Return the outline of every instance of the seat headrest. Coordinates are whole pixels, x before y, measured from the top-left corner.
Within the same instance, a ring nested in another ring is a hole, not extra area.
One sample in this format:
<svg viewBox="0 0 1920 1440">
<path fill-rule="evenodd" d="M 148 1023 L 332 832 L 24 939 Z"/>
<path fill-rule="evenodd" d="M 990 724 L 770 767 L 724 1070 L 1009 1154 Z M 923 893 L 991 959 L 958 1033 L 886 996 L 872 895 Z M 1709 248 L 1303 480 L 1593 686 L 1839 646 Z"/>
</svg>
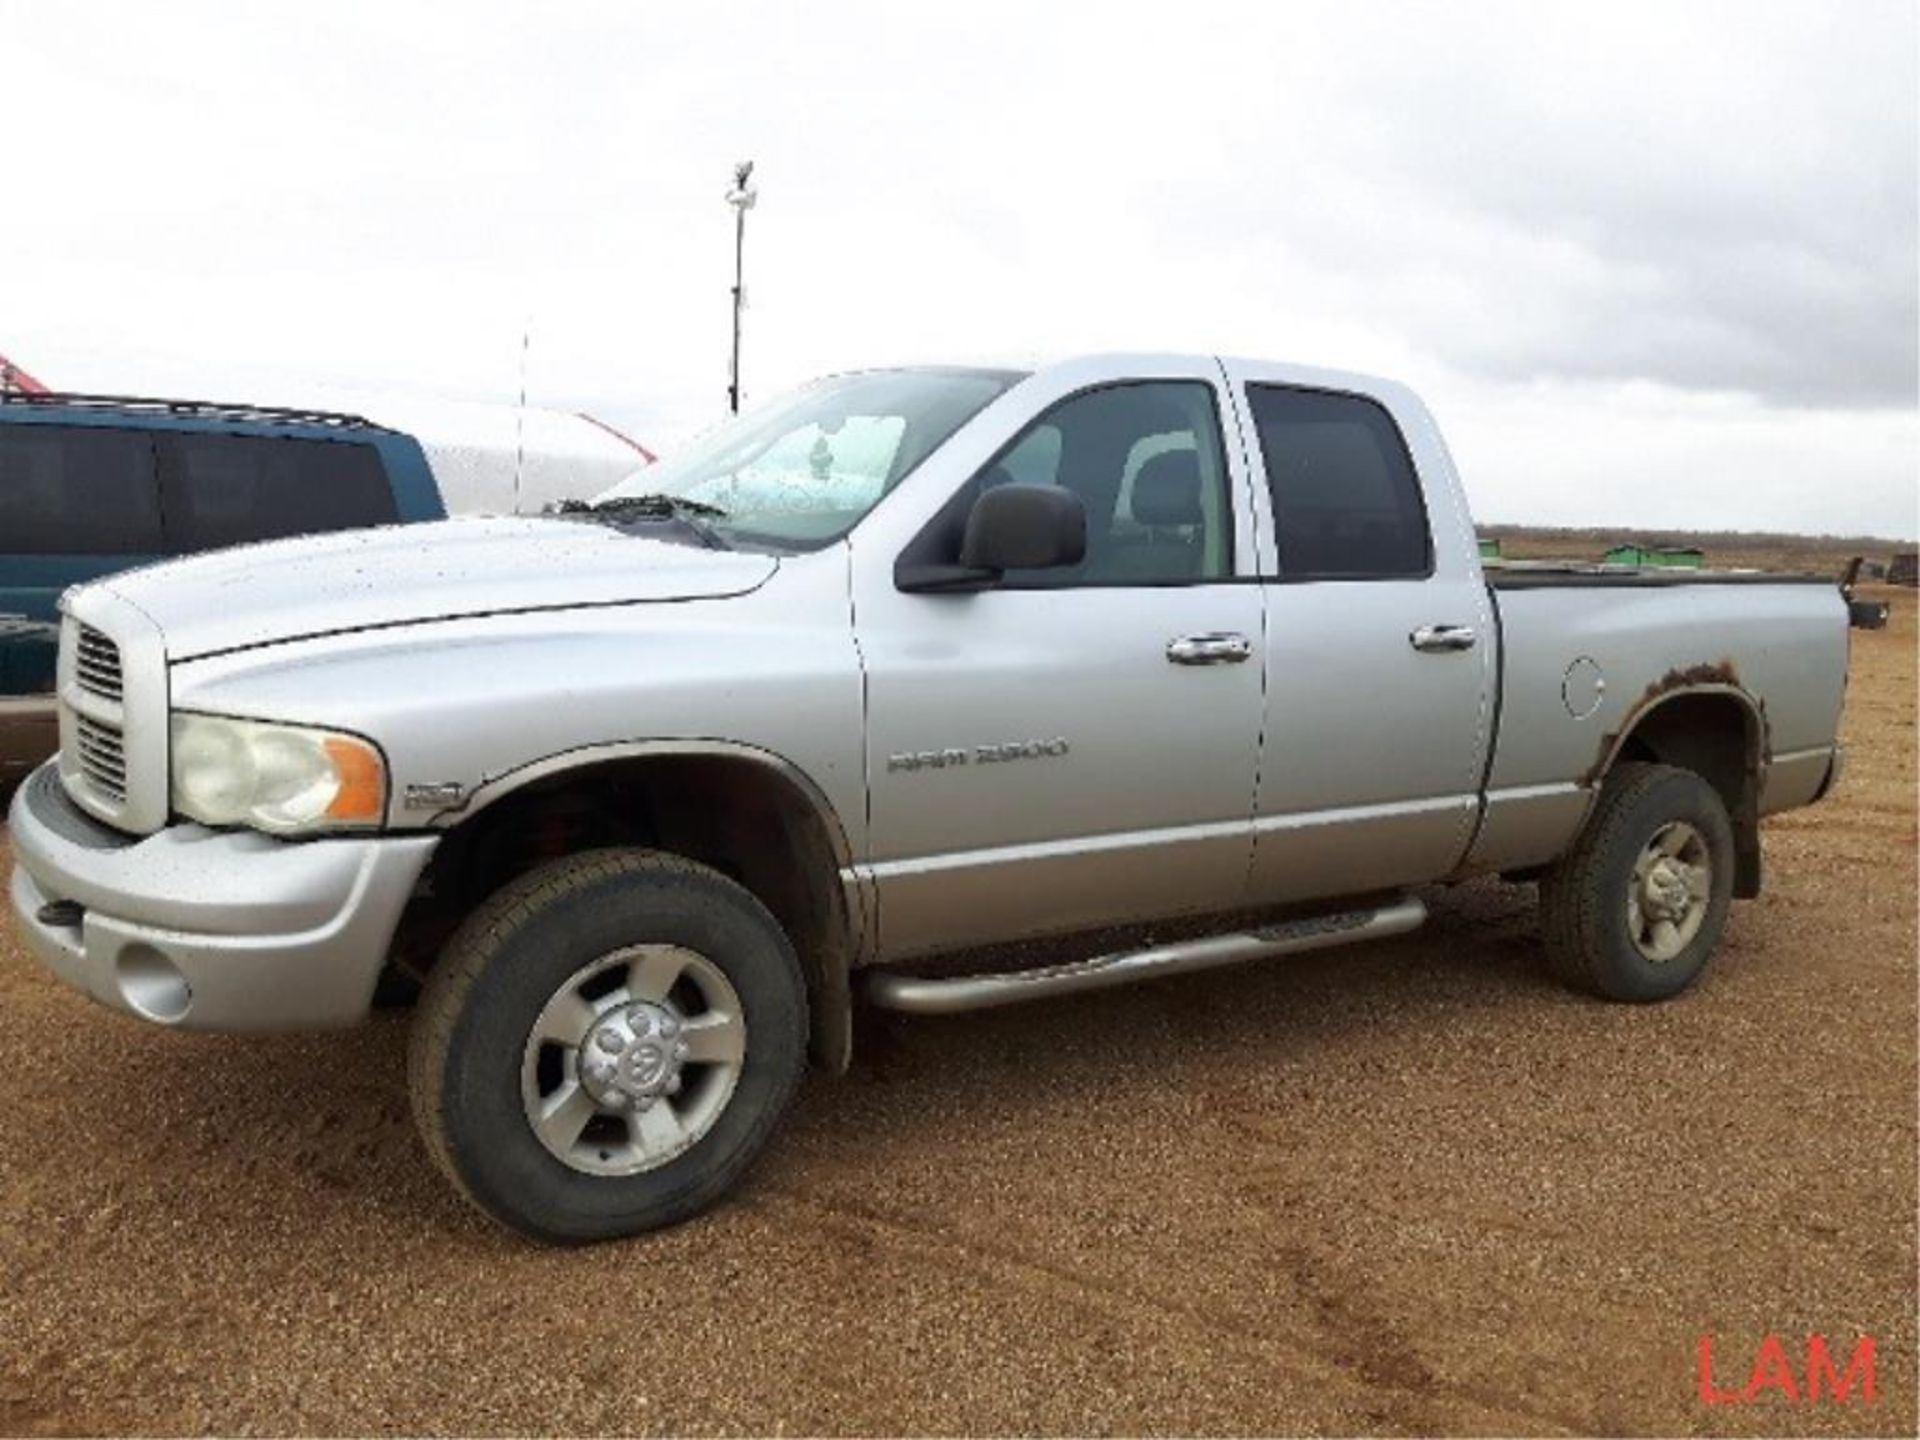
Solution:
<svg viewBox="0 0 1920 1440">
<path fill-rule="evenodd" d="M 1157 455 L 1142 464 L 1134 477 L 1131 495 L 1131 511 L 1134 521 L 1152 527 L 1196 525 L 1202 522 L 1201 483 L 1197 452 L 1190 450 L 1174 450 Z"/>
</svg>

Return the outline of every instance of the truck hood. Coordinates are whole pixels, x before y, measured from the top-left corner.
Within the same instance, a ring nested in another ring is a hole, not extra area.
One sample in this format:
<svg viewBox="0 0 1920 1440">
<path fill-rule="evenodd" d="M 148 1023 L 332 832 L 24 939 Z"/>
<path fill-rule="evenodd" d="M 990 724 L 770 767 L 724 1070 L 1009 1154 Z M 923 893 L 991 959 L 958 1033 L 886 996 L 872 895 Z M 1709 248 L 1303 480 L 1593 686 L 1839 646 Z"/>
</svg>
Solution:
<svg viewBox="0 0 1920 1440">
<path fill-rule="evenodd" d="M 596 522 L 524 517 L 465 519 L 355 531 L 238 547 L 124 572 L 99 583 L 146 614 L 161 629 L 170 661 L 347 631 L 545 609 L 722 597 L 749 592 L 768 580 L 779 562 L 766 555 L 705 549 L 654 539 Z"/>
</svg>

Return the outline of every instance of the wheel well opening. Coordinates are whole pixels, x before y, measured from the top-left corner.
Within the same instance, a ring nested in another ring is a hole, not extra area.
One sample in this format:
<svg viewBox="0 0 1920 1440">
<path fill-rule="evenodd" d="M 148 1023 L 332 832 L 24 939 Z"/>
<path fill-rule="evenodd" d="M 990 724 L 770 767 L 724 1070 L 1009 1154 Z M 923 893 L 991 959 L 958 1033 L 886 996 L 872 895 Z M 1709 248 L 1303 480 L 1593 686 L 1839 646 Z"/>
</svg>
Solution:
<svg viewBox="0 0 1920 1440">
<path fill-rule="evenodd" d="M 728 756 L 669 756 L 612 759 L 531 781 L 450 830 L 434 855 L 396 937 L 396 963 L 409 974 L 424 975 L 453 931 L 480 902 L 514 878 L 548 861 L 590 849 L 634 846 L 666 851 L 709 866 L 739 883 L 765 905 L 792 941 L 808 979 L 815 1055 L 836 1068 L 845 1065 L 849 975 L 855 941 L 840 885 L 841 845 L 831 819 L 800 785 L 769 764 Z"/>
<path fill-rule="evenodd" d="M 1759 780 L 1765 745 L 1760 720 L 1752 708 L 1730 693 L 1675 694 L 1646 711 L 1616 748 L 1613 761 L 1638 760 L 1688 769 L 1701 776 L 1719 794 L 1732 823 L 1736 849 L 1735 895 L 1746 899 L 1758 894 L 1761 882 L 1758 825 Z"/>
</svg>

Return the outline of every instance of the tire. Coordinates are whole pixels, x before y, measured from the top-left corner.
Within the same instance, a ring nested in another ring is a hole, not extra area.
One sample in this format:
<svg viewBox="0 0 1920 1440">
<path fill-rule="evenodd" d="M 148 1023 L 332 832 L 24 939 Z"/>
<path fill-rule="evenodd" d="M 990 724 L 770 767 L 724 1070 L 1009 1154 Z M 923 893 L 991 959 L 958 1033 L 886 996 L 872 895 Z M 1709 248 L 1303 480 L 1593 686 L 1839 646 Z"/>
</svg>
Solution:
<svg viewBox="0 0 1920 1440">
<path fill-rule="evenodd" d="M 1592 814 L 1568 851 L 1549 867 L 1540 884 L 1541 927 L 1550 968 L 1566 984 L 1613 1001 L 1646 1002 L 1669 998 L 1690 986 L 1699 976 L 1725 928 L 1731 901 L 1735 858 L 1732 827 L 1720 795 L 1695 772 L 1661 765 L 1630 762 L 1616 765 L 1606 778 Z"/>
<path fill-rule="evenodd" d="M 430 1156 L 466 1198 L 494 1220 L 532 1238 L 561 1245 L 610 1239 L 674 1224 L 707 1209 L 738 1182 L 765 1145 L 792 1096 L 805 1063 L 808 991 L 793 946 L 770 913 L 745 889 L 713 870 L 671 855 L 609 849 L 560 860 L 523 875 L 486 900 L 451 939 L 424 987 L 409 1039 L 409 1083 L 416 1122 Z M 583 1109 L 587 1112 L 577 1138 L 565 1138 Z"/>
</svg>

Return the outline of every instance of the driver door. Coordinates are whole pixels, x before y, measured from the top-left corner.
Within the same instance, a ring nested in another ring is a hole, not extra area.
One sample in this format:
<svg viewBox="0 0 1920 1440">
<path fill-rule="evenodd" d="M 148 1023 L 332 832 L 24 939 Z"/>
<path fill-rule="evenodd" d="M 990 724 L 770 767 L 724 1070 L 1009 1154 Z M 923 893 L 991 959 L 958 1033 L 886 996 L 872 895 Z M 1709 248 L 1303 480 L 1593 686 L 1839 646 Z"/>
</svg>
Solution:
<svg viewBox="0 0 1920 1440">
<path fill-rule="evenodd" d="M 1219 370 L 1195 360 L 1191 372 L 1084 387 L 1050 402 L 944 500 L 1008 482 L 1061 485 L 1078 493 L 1087 511 L 1087 555 L 1078 565 L 1007 573 L 997 586 L 969 594 L 912 593 L 897 586 L 890 553 L 855 548 L 856 632 L 866 674 L 870 857 L 864 874 L 877 896 L 881 952 L 888 957 L 1237 905 L 1247 881 L 1261 709 L 1262 590 L 1251 578 L 1250 508 L 1237 448 L 1224 445 Z"/>
</svg>

